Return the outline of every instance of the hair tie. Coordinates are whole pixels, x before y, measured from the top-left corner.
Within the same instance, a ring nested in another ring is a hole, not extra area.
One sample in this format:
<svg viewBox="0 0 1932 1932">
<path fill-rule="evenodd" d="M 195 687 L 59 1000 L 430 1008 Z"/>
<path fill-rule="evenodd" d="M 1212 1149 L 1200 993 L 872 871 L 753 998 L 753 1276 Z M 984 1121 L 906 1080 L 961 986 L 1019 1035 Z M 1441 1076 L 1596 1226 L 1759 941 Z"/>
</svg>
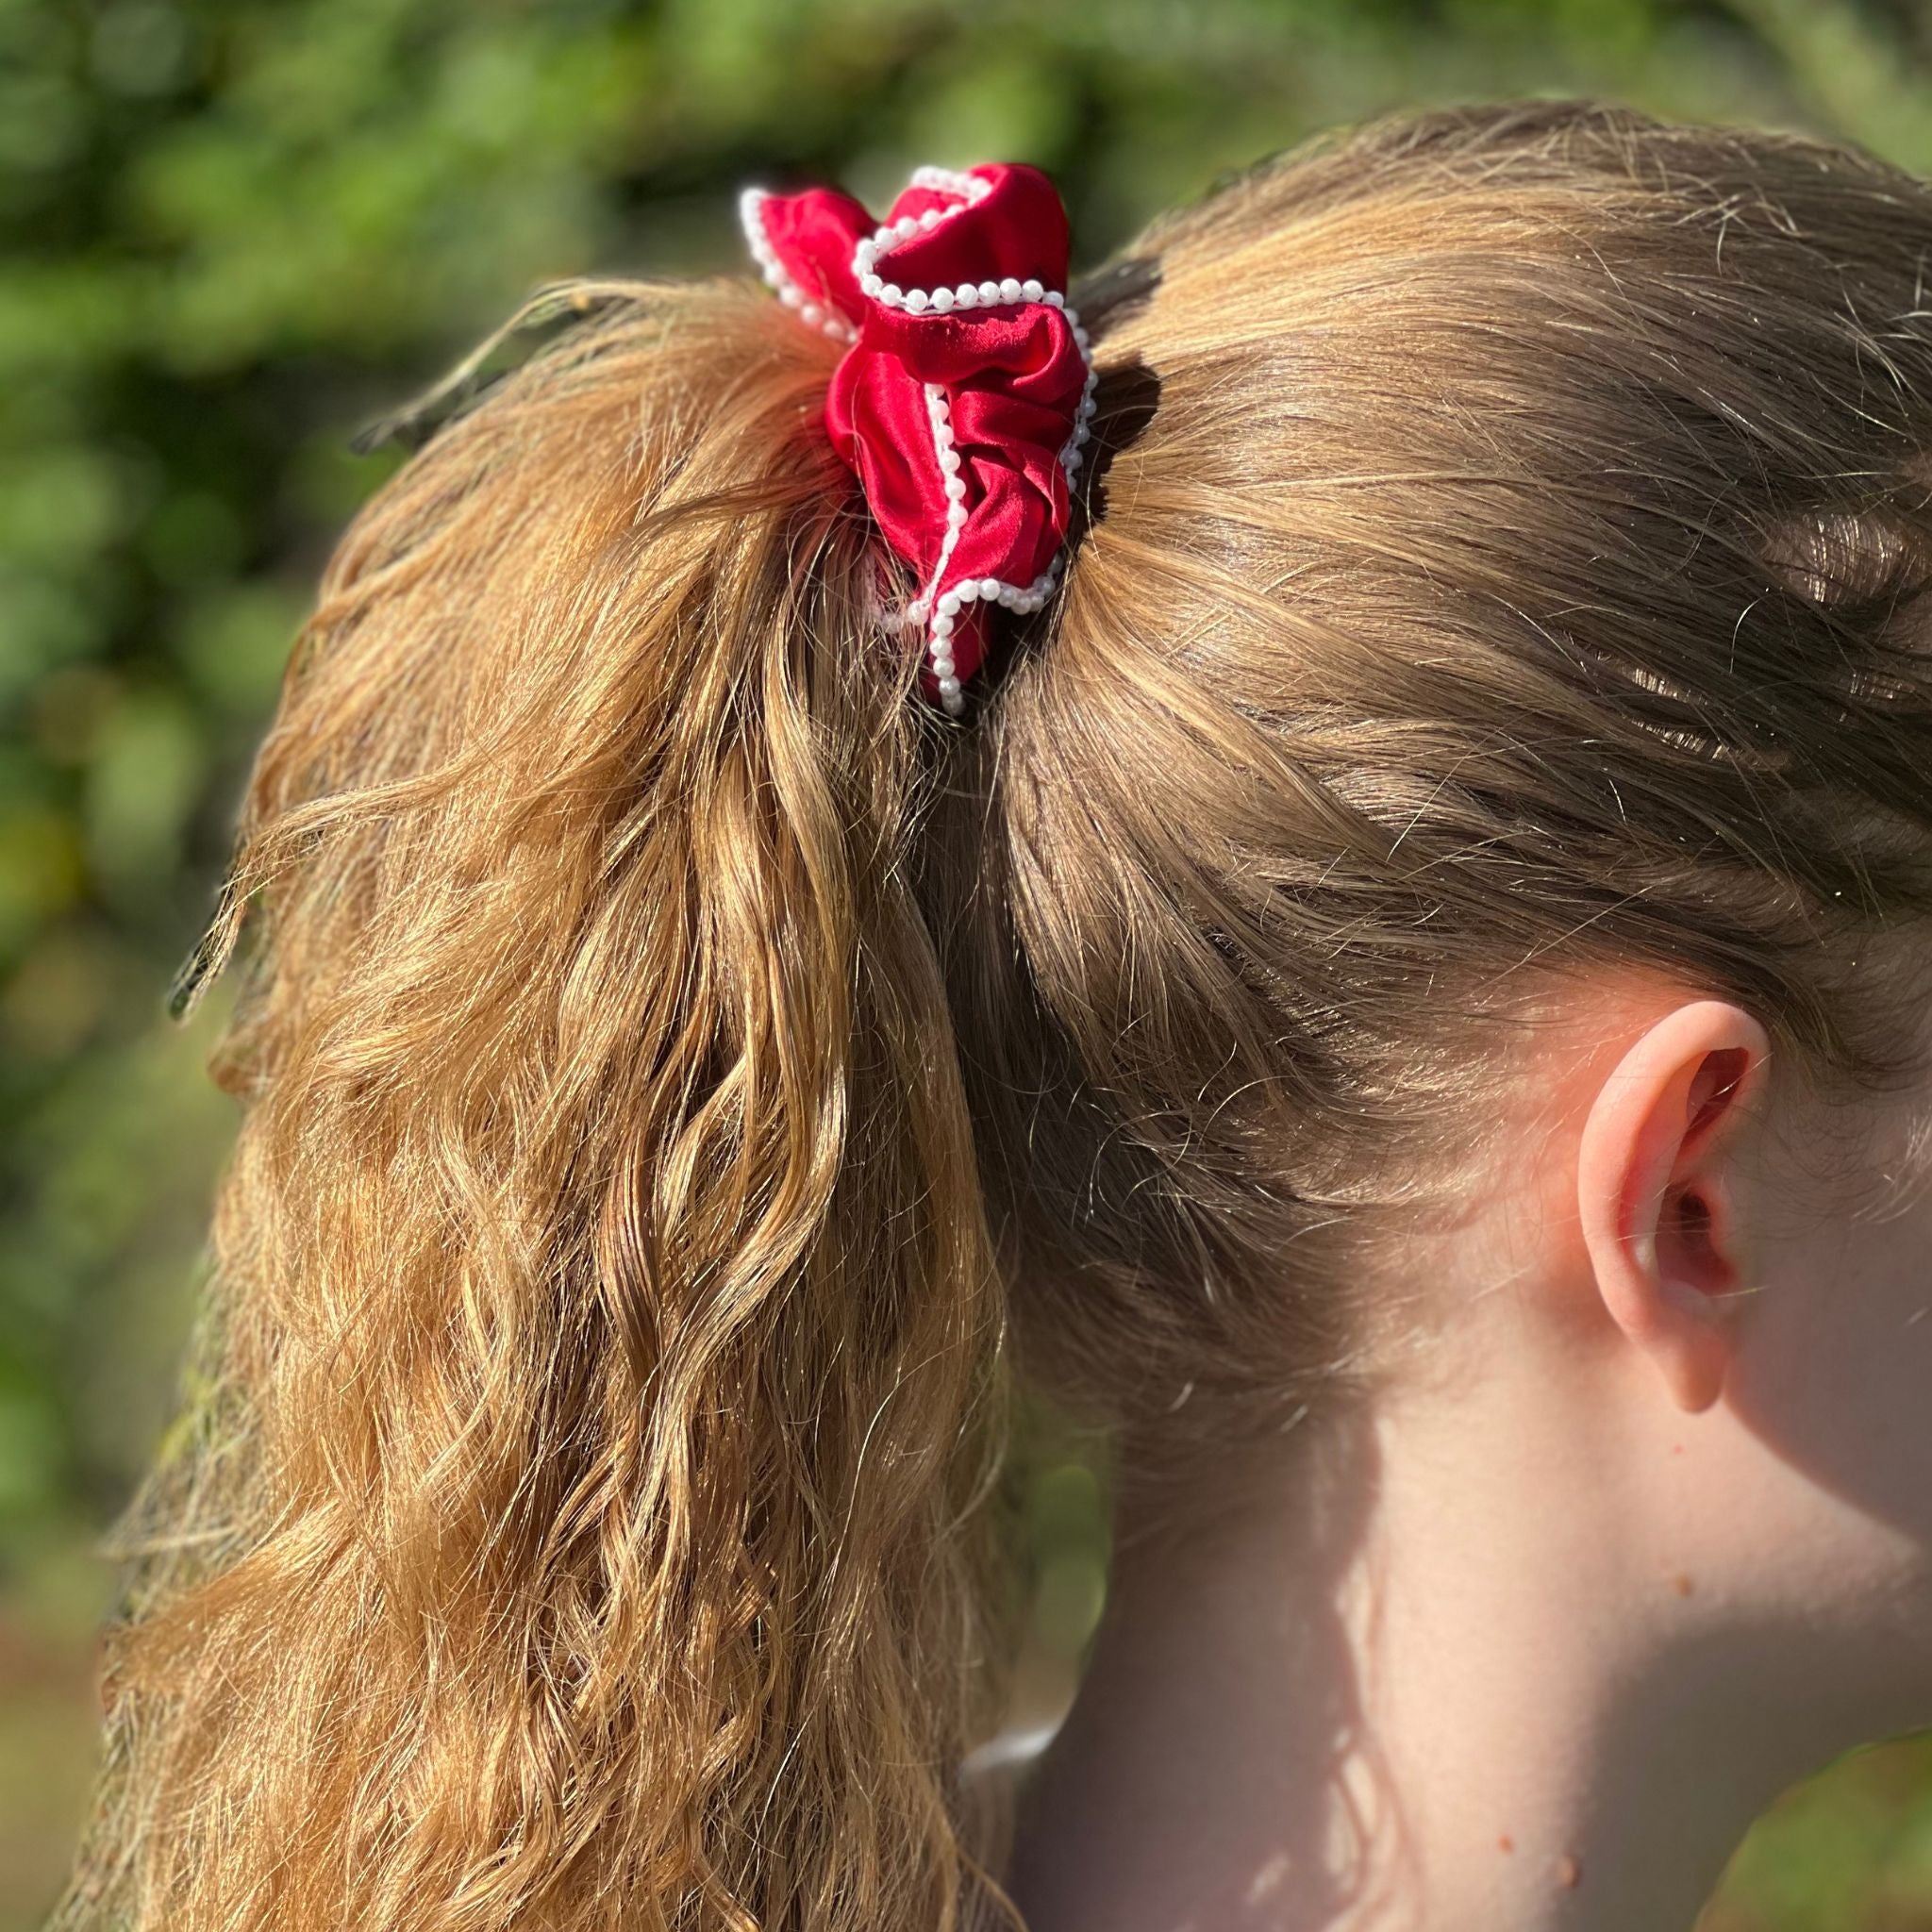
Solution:
<svg viewBox="0 0 1932 1932">
<path fill-rule="evenodd" d="M 960 685 L 985 659 L 990 604 L 1034 611 L 1054 590 L 1071 514 L 1071 484 L 1082 461 L 1096 385 L 1086 333 L 1064 298 L 1071 243 L 1066 212 L 1051 181 L 1031 165 L 989 163 L 959 172 L 923 166 L 877 226 L 858 199 L 829 187 L 783 195 L 752 186 L 740 198 L 746 239 L 766 280 L 805 323 L 849 345 L 830 380 L 824 420 L 833 447 L 858 475 L 871 509 L 892 549 L 919 571 L 922 588 L 892 622 L 924 626 L 923 688 L 955 716 L 964 708 Z"/>
</svg>

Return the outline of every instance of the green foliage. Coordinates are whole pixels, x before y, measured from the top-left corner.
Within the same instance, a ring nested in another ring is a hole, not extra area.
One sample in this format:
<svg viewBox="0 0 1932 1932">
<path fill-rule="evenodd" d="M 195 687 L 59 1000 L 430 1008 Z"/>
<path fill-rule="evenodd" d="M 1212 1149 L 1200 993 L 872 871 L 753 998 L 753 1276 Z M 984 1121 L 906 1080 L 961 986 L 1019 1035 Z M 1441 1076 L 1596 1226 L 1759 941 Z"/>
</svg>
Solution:
<svg viewBox="0 0 1932 1932">
<path fill-rule="evenodd" d="M 74 1584 L 73 1550 L 110 1516 L 165 1422 L 211 1184 L 232 1119 L 200 1070 L 210 1027 L 167 1028 L 162 991 L 209 904 L 246 756 L 265 719 L 293 627 L 332 534 L 393 458 L 349 456 L 351 432 L 434 373 L 540 280 L 595 267 L 685 272 L 741 267 L 732 196 L 744 180 L 839 179 L 880 206 L 917 162 L 1026 158 L 1055 174 L 1090 261 L 1158 208 L 1319 126 L 1404 103 L 1541 91 L 1609 92 L 1664 113 L 1816 126 L 1932 169 L 1932 24 L 1908 0 L 0 0 L 0 1682 L 22 1655 L 40 1691 L 0 1733 L 0 1923 L 23 1923 L 48 1893 L 78 1792 L 86 1633 L 102 1594 Z M 1932 1812 L 1922 1757 L 1902 1789 L 1830 1784 L 1803 1828 L 1755 1839 L 1726 1925 L 1825 1927 L 1932 1916 Z M 1077 1646 L 1098 1606 L 1097 1511 L 1076 1471 L 1050 1476 L 1035 1508 L 1046 1641 Z M 66 1668 L 73 1697 L 43 1693 Z"/>
</svg>

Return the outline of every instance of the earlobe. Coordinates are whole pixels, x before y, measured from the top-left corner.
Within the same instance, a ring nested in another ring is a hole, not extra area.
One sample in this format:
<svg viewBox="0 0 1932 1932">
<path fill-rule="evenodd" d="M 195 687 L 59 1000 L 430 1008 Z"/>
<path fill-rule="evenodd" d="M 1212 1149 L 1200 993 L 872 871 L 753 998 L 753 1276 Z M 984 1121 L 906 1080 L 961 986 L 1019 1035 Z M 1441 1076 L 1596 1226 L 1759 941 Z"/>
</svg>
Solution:
<svg viewBox="0 0 1932 1932">
<path fill-rule="evenodd" d="M 1648 1028 L 1624 1055 L 1593 1098 L 1579 1143 L 1576 1181 L 1579 1216 L 1596 1286 L 1607 1310 L 1629 1341 L 1652 1360 L 1677 1404 L 1690 1413 L 1708 1408 L 1722 1394 L 1732 1344 L 1721 1295 L 1739 1285 L 1744 1270 L 1729 1144 L 1769 1065 L 1769 1039 L 1759 1022 L 1731 1003 L 1706 999 L 1678 1008 Z"/>
</svg>

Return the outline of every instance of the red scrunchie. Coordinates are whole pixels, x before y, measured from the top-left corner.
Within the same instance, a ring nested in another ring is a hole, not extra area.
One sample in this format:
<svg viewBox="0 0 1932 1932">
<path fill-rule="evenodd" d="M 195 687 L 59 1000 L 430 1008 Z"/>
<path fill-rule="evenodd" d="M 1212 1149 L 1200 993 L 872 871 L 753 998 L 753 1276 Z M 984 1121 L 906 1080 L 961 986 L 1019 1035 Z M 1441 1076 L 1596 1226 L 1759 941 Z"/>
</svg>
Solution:
<svg viewBox="0 0 1932 1932">
<path fill-rule="evenodd" d="M 893 549 L 921 572 L 921 589 L 901 617 L 924 628 L 924 685 L 954 715 L 963 708 L 960 687 L 985 658 L 987 603 L 1033 610 L 1053 590 L 1071 511 L 1070 487 L 1082 460 L 1095 382 L 1085 331 L 1063 299 L 1070 243 L 1067 215 L 1048 177 L 1028 164 L 982 164 L 962 173 L 922 167 L 878 227 L 857 199 L 828 187 L 783 195 L 750 187 L 741 198 L 746 239 L 768 281 L 806 323 L 851 344 L 830 380 L 824 420 L 833 446 L 858 475 L 871 510 Z"/>
</svg>

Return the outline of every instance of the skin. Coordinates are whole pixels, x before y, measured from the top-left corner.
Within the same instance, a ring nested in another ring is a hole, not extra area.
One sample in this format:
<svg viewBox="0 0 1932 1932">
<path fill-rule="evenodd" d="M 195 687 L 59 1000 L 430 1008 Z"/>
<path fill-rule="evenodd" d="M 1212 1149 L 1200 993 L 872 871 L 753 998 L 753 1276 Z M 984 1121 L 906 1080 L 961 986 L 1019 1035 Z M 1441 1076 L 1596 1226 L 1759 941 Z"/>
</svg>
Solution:
<svg viewBox="0 0 1932 1932">
<path fill-rule="evenodd" d="M 1256 1474 L 1199 1534 L 1123 1521 L 1108 1610 L 1075 1708 L 1023 1792 L 1009 1888 L 1035 1932 L 1687 1932 L 1748 1826 L 1782 1790 L 1854 1745 L 1932 1724 L 1932 1204 L 1921 1142 L 1932 1081 L 1831 1109 L 1738 1006 L 1644 983 L 1600 998 L 1536 1048 L 1473 1209 L 1407 1257 L 1451 1308 L 1435 1360 L 1323 1440 L 1320 1485 L 1307 1458 Z"/>
</svg>

